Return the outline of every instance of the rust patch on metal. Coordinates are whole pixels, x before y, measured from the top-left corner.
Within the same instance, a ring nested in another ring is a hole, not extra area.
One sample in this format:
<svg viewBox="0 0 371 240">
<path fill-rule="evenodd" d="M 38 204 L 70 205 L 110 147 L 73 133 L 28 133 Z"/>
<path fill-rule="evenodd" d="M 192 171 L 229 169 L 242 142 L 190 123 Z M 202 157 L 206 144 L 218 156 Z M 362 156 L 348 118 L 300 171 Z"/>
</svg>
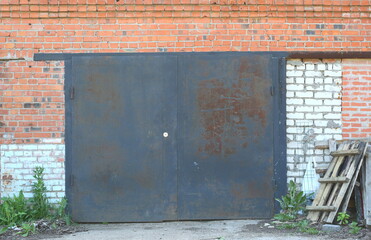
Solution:
<svg viewBox="0 0 371 240">
<path fill-rule="evenodd" d="M 206 142 L 199 147 L 199 152 L 205 152 L 209 154 L 224 155 L 229 155 L 235 153 L 237 146 L 248 147 L 248 136 L 259 136 L 262 131 L 261 129 L 266 127 L 267 121 L 267 109 L 271 96 L 267 96 L 270 86 L 266 80 L 261 77 L 265 74 L 262 69 L 250 66 L 248 61 L 242 60 L 238 69 L 239 73 L 237 78 L 233 79 L 208 79 L 200 81 L 198 85 L 197 96 L 197 100 L 200 117 L 203 130 L 202 136 Z M 248 128 L 247 122 L 252 120 L 258 124 L 260 129 Z"/>
</svg>

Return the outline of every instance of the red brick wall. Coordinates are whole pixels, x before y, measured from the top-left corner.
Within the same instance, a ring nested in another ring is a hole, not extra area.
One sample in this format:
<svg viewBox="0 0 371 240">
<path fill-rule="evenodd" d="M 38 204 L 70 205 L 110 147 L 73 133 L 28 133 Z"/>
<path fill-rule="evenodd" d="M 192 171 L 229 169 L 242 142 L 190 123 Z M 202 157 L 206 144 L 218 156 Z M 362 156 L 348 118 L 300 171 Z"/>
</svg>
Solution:
<svg viewBox="0 0 371 240">
<path fill-rule="evenodd" d="M 371 139 L 371 59 L 365 60 L 360 60 L 350 59 L 348 60 L 343 60 L 343 86 L 342 109 L 343 135 L 344 138 L 367 138 Z"/>
<path fill-rule="evenodd" d="M 42 142 L 44 138 L 63 138 L 63 114 L 64 110 L 63 95 L 63 62 L 36 62 L 32 60 L 34 53 L 89 52 L 131 52 L 218 51 L 371 51 L 371 35 L 370 0 L 344 0 L 338 1 L 314 0 L 155 0 L 0 0 L 0 59 L 9 61 L 0 61 L 0 81 L 2 94 L 0 98 L 0 110 L 1 134 L 0 143 L 27 143 Z"/>
<path fill-rule="evenodd" d="M 0 61 L 0 90 L 2 94 L 0 96 L 0 123 L 2 126 L 0 129 L 1 138 L 0 143 L 10 144 L 11 143 L 42 143 L 44 138 L 62 138 L 64 130 L 64 106 L 63 83 L 63 62 L 52 62 L 16 61 Z"/>
<path fill-rule="evenodd" d="M 371 30 L 370 0 L 344 0 L 338 1 L 314 0 L 149 0 L 1 0 L 0 14 L 2 31 L 0 36 L 1 48 L 0 57 L 13 56 L 31 57 L 36 52 L 83 52 L 90 51 L 99 52 L 138 51 L 142 52 L 155 51 L 267 51 L 300 50 L 312 51 L 325 50 L 352 51 L 359 50 L 368 51 L 371 45 L 371 36 L 367 33 Z"/>
</svg>

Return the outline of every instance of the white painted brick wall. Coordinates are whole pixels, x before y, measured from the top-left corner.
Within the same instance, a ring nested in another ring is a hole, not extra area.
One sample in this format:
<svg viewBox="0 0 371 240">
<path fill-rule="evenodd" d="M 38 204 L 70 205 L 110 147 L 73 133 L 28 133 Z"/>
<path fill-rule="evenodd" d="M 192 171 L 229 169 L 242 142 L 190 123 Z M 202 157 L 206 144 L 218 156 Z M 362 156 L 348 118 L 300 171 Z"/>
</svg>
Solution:
<svg viewBox="0 0 371 240">
<path fill-rule="evenodd" d="M 64 196 L 65 188 L 65 177 L 64 164 L 65 148 L 64 144 L 55 144 L 44 143 L 40 144 L 16 144 L 2 145 L 0 146 L 1 154 L 1 183 L 0 188 L 2 197 L 15 195 L 21 190 L 23 190 L 26 197 L 31 197 L 31 186 L 34 181 L 33 174 L 33 169 L 38 166 L 44 167 L 44 177 L 46 186 L 48 190 L 47 196 L 50 197 L 51 202 L 57 202 Z M 60 141 L 51 141 L 54 142 L 62 142 Z"/>
<path fill-rule="evenodd" d="M 310 159 L 314 159 L 319 164 L 328 164 L 330 159 L 328 150 L 314 150 L 314 141 L 334 139 L 339 140 L 342 138 L 341 131 L 341 89 L 342 80 L 341 61 L 313 60 L 292 59 L 287 61 L 287 77 L 286 81 L 287 87 L 287 156 L 288 181 L 293 180 L 301 185 L 307 164 Z"/>
</svg>

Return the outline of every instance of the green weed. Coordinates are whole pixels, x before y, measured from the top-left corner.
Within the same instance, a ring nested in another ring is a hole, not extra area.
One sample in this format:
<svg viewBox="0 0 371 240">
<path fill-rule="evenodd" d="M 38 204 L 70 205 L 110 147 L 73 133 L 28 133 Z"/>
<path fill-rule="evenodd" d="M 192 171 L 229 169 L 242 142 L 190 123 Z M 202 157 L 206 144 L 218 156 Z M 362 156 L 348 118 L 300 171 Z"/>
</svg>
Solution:
<svg viewBox="0 0 371 240">
<path fill-rule="evenodd" d="M 288 214 L 286 213 L 278 213 L 280 214 L 276 214 L 274 217 L 274 219 L 285 222 L 286 221 L 291 221 L 296 219 L 297 217 L 298 216 Z"/>
<path fill-rule="evenodd" d="M 353 223 L 349 224 L 349 228 L 350 228 L 349 232 L 352 234 L 358 234 L 362 228 L 358 226 L 358 223 L 356 222 L 351 222 Z"/>
<path fill-rule="evenodd" d="M 36 232 L 35 224 L 33 223 L 23 223 L 21 226 L 21 230 L 18 234 L 24 237 L 26 237 L 32 234 L 35 234 Z"/>
<path fill-rule="evenodd" d="M 294 223 L 283 223 L 275 227 L 278 229 L 292 229 L 296 228 L 296 224 Z"/>
<path fill-rule="evenodd" d="M 4 227 L 0 229 L 0 235 L 5 233 L 6 231 L 7 233 L 8 227 Z"/>
<path fill-rule="evenodd" d="M 308 228 L 304 230 L 306 231 L 303 231 L 303 232 L 313 235 L 319 234 L 320 232 L 318 229 L 311 227 Z"/>
<path fill-rule="evenodd" d="M 34 174 L 33 177 L 35 178 L 36 182 L 33 184 L 32 189 L 33 197 L 31 198 L 32 208 L 32 215 L 33 219 L 39 219 L 46 218 L 50 217 L 51 207 L 46 196 L 46 188 L 43 177 L 44 168 L 40 167 L 36 167 L 34 170 Z"/>
<path fill-rule="evenodd" d="M 57 205 L 54 211 L 55 213 L 54 219 L 60 219 L 64 220 L 64 221 L 68 226 L 72 224 L 73 223 L 69 214 L 68 215 L 66 211 L 67 207 L 67 200 L 66 198 L 62 198 L 62 199 Z"/>
<path fill-rule="evenodd" d="M 33 176 L 36 180 L 32 185 L 32 196 L 29 200 L 25 198 L 22 191 L 12 197 L 6 197 L 2 199 L 2 204 L 0 204 L 0 226 L 5 226 L 0 230 L 0 234 L 5 233 L 10 227 L 17 226 L 21 228 L 19 234 L 25 237 L 36 232 L 35 224 L 32 221 L 43 219 L 55 219 L 53 220 L 61 219 L 69 226 L 72 222 L 70 217 L 66 212 L 67 201 L 64 197 L 60 203 L 53 207 L 49 202 L 46 193 L 47 189 L 43 178 L 44 168 L 40 167 L 35 167 Z M 54 223 L 53 228 L 58 226 Z"/>
<path fill-rule="evenodd" d="M 350 215 L 345 212 L 339 212 L 337 216 L 337 220 L 341 225 L 345 225 L 348 224 L 349 221 L 348 221 L 350 217 Z"/>
<path fill-rule="evenodd" d="M 32 234 L 35 234 L 36 232 L 35 224 L 31 223 L 22 223 L 21 227 L 21 231 L 18 233 L 17 234 L 22 236 L 23 237 L 27 237 Z"/>
<path fill-rule="evenodd" d="M 2 199 L 3 203 L 0 206 L 0 225 L 14 226 L 17 225 L 21 224 L 23 222 L 30 220 L 32 217 L 30 213 L 29 203 L 28 201 L 24 196 L 23 192 L 21 190 L 18 195 L 14 195 L 13 197 L 6 197 Z"/>
<path fill-rule="evenodd" d="M 321 233 L 320 232 L 320 231 L 313 227 L 310 227 L 309 222 L 308 220 L 302 220 L 298 222 L 284 223 L 281 224 L 275 227 L 278 229 L 294 229 L 300 232 L 311 234 L 313 235 Z"/>
<path fill-rule="evenodd" d="M 284 220 L 282 221 L 292 220 L 296 219 L 299 211 L 304 211 L 305 209 L 305 205 L 307 197 L 306 196 L 302 191 L 298 191 L 295 182 L 291 180 L 289 184 L 288 185 L 288 193 L 284 196 L 281 197 L 281 199 L 276 199 L 279 203 L 282 210 L 280 214 L 276 214 L 274 218 L 278 220 Z"/>
</svg>

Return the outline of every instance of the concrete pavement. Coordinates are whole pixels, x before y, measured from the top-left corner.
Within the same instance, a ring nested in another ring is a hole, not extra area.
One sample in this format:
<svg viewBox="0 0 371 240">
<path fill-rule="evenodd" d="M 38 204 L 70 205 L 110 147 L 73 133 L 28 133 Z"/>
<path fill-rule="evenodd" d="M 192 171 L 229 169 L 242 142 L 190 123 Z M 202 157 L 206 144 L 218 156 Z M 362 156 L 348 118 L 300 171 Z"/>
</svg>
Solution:
<svg viewBox="0 0 371 240">
<path fill-rule="evenodd" d="M 323 236 L 303 236 L 292 233 L 285 233 L 278 230 L 266 229 L 262 229 L 257 225 L 259 221 L 255 220 L 230 220 L 228 221 L 197 221 L 175 222 L 151 223 L 102 224 L 90 224 L 84 225 L 89 231 L 65 235 L 57 239 L 70 240 L 123 240 L 121 239 L 130 240 L 244 240 L 248 239 L 263 240 L 309 240 L 330 239 Z"/>
</svg>

